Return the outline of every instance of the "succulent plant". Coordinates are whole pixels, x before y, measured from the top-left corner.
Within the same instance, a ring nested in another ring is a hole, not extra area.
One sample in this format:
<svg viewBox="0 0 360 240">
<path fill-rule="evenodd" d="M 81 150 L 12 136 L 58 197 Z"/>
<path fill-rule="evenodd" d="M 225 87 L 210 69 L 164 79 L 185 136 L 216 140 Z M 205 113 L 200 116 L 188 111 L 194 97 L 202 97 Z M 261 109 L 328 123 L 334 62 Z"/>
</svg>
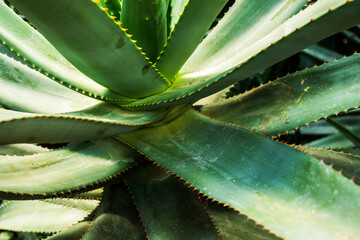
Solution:
<svg viewBox="0 0 360 240">
<path fill-rule="evenodd" d="M 306 0 L 236 0 L 232 2 L 227 0 L 11 0 L 13 4 L 25 18 L 18 15 L 1 0 L 0 9 L 0 140 L 0 197 L 3 201 L 0 207 L 0 229 L 25 232 L 54 233 L 48 239 L 291 239 L 357 239 L 360 234 L 360 173 L 359 156 L 338 152 L 282 143 L 277 137 L 331 115 L 356 109 L 360 104 L 360 55 L 356 54 L 319 66 L 293 73 L 229 99 L 222 99 L 223 89 L 272 65 L 335 33 L 360 23 L 360 0 L 319 0 L 311 4 Z M 56 143 L 70 143 L 51 150 L 45 147 Z M 225 15 L 216 20 L 220 12 L 230 6 Z"/>
</svg>

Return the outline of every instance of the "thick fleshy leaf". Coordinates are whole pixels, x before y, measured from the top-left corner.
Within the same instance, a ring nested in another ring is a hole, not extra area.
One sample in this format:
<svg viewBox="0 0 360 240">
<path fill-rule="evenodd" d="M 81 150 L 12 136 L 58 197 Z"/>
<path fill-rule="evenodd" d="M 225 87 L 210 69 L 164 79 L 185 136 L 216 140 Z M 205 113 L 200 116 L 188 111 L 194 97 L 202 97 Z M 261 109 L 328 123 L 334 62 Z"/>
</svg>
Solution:
<svg viewBox="0 0 360 240">
<path fill-rule="evenodd" d="M 105 11 L 116 21 L 120 21 L 121 3 L 122 5 L 121 0 L 96 0 L 93 2 L 98 2 L 98 5 Z"/>
<path fill-rule="evenodd" d="M 10 46 L 5 45 L 0 43 L 0 53 L 5 55 L 15 60 L 20 62 L 25 65 L 31 68 L 33 68 L 31 64 L 23 59 L 20 55 L 19 57 L 18 54 L 12 49 L 8 47 Z"/>
<path fill-rule="evenodd" d="M 302 51 L 303 52 L 310 56 L 323 62 L 331 62 L 335 60 L 336 59 L 341 59 L 342 57 L 342 55 L 336 52 L 326 48 L 316 44 L 307 48 Z"/>
<path fill-rule="evenodd" d="M 99 101 L 82 95 L 71 90 L 55 82 L 51 79 L 0 53 L 0 104 L 12 110 L 41 113 L 61 113 L 81 110 L 99 102 Z"/>
<path fill-rule="evenodd" d="M 168 173 L 148 163 L 146 165 L 132 171 L 127 174 L 127 181 L 129 185 L 140 213 L 140 216 L 143 222 L 149 240 L 156 239 L 218 239 L 218 235 L 216 231 L 197 196 L 189 191 L 184 185 Z"/>
<path fill-rule="evenodd" d="M 87 229 L 90 223 L 91 222 L 85 221 L 82 222 L 77 223 L 79 224 L 74 225 L 69 228 L 62 231 L 48 238 L 45 239 L 47 240 L 80 240 L 83 234 Z"/>
<path fill-rule="evenodd" d="M 49 149 L 38 146 L 31 144 L 9 144 L 7 145 L 0 145 L 0 155 L 10 155 L 22 156 L 40 153 L 48 152 L 50 150 Z"/>
<path fill-rule="evenodd" d="M 265 3 L 261 0 L 254 0 L 250 1 L 242 0 L 237 0 L 217 25 L 209 34 L 186 63 L 181 72 L 183 74 L 207 70 L 225 62 L 230 67 L 229 61 L 233 62 L 234 58 L 258 41 L 263 41 L 263 38 L 290 17 L 298 12 L 309 0 L 300 0 L 296 1 L 288 0 L 269 0 Z"/>
<path fill-rule="evenodd" d="M 360 147 L 360 137 L 355 132 L 350 130 L 350 129 L 343 125 L 339 122 L 338 121 L 331 118 L 328 118 L 327 121 L 333 126 L 343 135 L 352 142 L 353 142 L 356 147 Z"/>
<path fill-rule="evenodd" d="M 20 17 L 13 12 L 13 10 L 6 6 L 3 1 L 0 1 L 0 40 L 17 54 L 19 54 L 20 58 L 27 59 L 36 69 L 40 69 L 50 75 L 52 79 L 74 90 L 86 95 L 101 99 L 111 100 L 117 102 L 130 101 L 131 99 L 124 97 L 109 90 L 98 84 L 80 72 L 65 59 L 46 39 Z"/>
<path fill-rule="evenodd" d="M 297 146 L 294 147 L 304 152 L 309 155 L 313 156 L 318 159 L 324 161 L 326 164 L 331 165 L 338 171 L 341 171 L 342 174 L 350 179 L 354 180 L 358 184 L 360 185 L 360 156 L 354 155 L 348 153 L 336 152 L 332 150 L 328 150 L 309 147 Z"/>
<path fill-rule="evenodd" d="M 49 114 L 36 114 L 13 111 L 4 109 L 0 109 L 0 144 L 19 143 L 58 143 L 74 141 L 83 141 L 103 137 L 107 137 L 126 132 L 135 130 L 143 126 L 160 120 L 167 110 L 162 110 L 150 112 L 134 112 L 123 109 L 115 105 L 104 103 L 100 103 L 82 111 L 51 115 Z"/>
<path fill-rule="evenodd" d="M 95 141 L 70 144 L 70 145 L 64 148 L 55 150 L 48 152 L 25 156 L 0 156 L 0 197 L 4 199 L 43 197 L 49 195 L 64 194 L 64 192 L 76 191 L 86 187 L 112 178 L 136 163 L 137 158 L 137 154 L 127 147 L 112 139 L 103 139 Z"/>
<path fill-rule="evenodd" d="M 11 1 L 37 28 L 56 48 L 64 56 L 76 67 L 82 72 L 95 81 L 104 86 L 112 90 L 125 96 L 138 98 L 154 94 L 160 92 L 168 87 L 166 80 L 162 78 L 145 58 L 123 29 L 115 22 L 93 2 L 89 0 L 66 0 L 51 2 L 44 0 L 18 0 Z"/>
<path fill-rule="evenodd" d="M 309 143 L 306 144 L 310 146 L 311 147 L 317 147 L 329 149 L 330 148 L 340 149 L 345 148 L 354 147 L 355 145 L 341 133 L 336 133 L 338 134 L 333 134 L 329 136 L 312 141 Z M 360 136 L 360 130 L 357 130 L 357 132 Z"/>
<path fill-rule="evenodd" d="M 9 201 L 0 206 L 0 229 L 13 230 L 11 231 L 42 232 L 56 232 L 72 225 L 85 218 L 90 213 L 88 212 L 74 208 L 70 208 L 38 200 L 29 201 Z"/>
<path fill-rule="evenodd" d="M 121 19 L 122 27 L 127 29 L 129 34 L 133 35 L 133 39 L 136 39 L 138 45 L 147 56 L 151 62 L 155 62 L 160 53 L 163 49 L 167 41 L 167 20 L 168 0 L 122 0 L 122 10 Z"/>
<path fill-rule="evenodd" d="M 237 212 L 233 210 L 216 203 L 208 201 L 209 202 L 205 202 L 206 210 L 211 218 L 217 229 L 222 240 L 244 240 L 248 239 L 255 240 L 277 240 L 281 239 L 270 233 L 260 225 L 255 222 L 244 215 L 242 215 Z"/>
<path fill-rule="evenodd" d="M 91 191 L 79 193 L 72 195 L 68 196 L 71 198 L 76 199 L 88 199 L 101 200 L 101 199 L 103 195 L 103 188 L 99 188 Z"/>
<path fill-rule="evenodd" d="M 170 22 L 170 31 L 171 33 L 174 29 L 182 14 L 184 10 L 185 6 L 188 2 L 190 0 L 170 0 L 171 7 Z"/>
<path fill-rule="evenodd" d="M 274 233 L 288 239 L 329 239 L 344 238 L 350 233 L 358 237 L 360 220 L 360 188 L 334 170 L 314 158 L 292 148 L 237 126 L 223 123 L 209 119 L 194 110 L 189 110 L 172 122 L 157 128 L 149 128 L 118 136 L 123 141 L 134 147 L 162 166 L 177 174 L 196 189 L 218 201 L 231 206 L 261 224 Z"/>
<path fill-rule="evenodd" d="M 147 109 L 151 109 L 188 102 L 193 102 L 218 91 L 236 82 L 246 78 L 282 60 L 332 34 L 357 24 L 360 20 L 359 10 L 360 4 L 359 0 L 350 1 L 346 0 L 319 0 L 298 14 L 281 24 L 272 31 L 258 41 L 254 41 L 249 38 L 251 45 L 245 45 L 238 52 L 236 46 L 243 46 L 237 41 L 233 42 L 234 47 L 229 50 L 231 57 L 223 55 L 227 59 L 223 61 L 218 60 L 214 65 L 208 66 L 203 70 L 192 72 L 184 66 L 170 88 L 160 94 L 132 102 L 126 106 L 130 108 Z M 276 15 L 283 12 L 280 9 L 272 13 Z M 186 65 L 197 67 L 198 63 L 191 65 L 189 61 Z M 266 28 L 261 21 L 260 28 Z M 290 1 L 288 3 L 297 3 L 297 1 Z M 206 58 L 202 64 L 207 64 Z M 209 58 L 210 61 L 218 58 Z M 249 1 L 244 1 L 247 5 Z"/>
<path fill-rule="evenodd" d="M 60 205 L 69 208 L 73 208 L 84 211 L 88 212 L 89 214 L 93 211 L 94 211 L 97 206 L 98 206 L 100 202 L 99 200 L 87 199 L 68 199 L 56 198 L 52 198 L 54 199 L 50 199 L 40 200 L 42 201 L 56 205 Z"/>
<path fill-rule="evenodd" d="M 105 240 L 124 239 L 135 240 L 146 239 L 144 230 L 141 224 L 141 220 L 139 218 L 138 213 L 134 205 L 134 202 L 124 182 L 121 182 L 116 184 L 106 187 L 104 191 L 104 196 L 94 221 L 89 226 L 86 232 L 82 238 L 84 240 L 96 240 L 100 239 Z"/>
<path fill-rule="evenodd" d="M 176 24 L 174 29 L 170 35 L 164 50 L 157 61 L 155 65 L 159 70 L 167 79 L 172 81 L 177 73 L 200 43 L 209 29 L 217 15 L 218 15 L 228 0 L 189 0 L 185 6 L 180 18 Z M 180 4 L 184 1 L 181 1 L 177 4 Z"/>
<path fill-rule="evenodd" d="M 327 116 L 360 106 L 360 84 L 358 80 L 358 69 L 360 66 L 360 54 L 356 54 L 350 57 L 314 68 L 301 71 L 284 77 L 243 94 L 217 103 L 207 105 L 202 107 L 201 111 L 210 116 L 217 119 L 250 127 L 270 135 L 277 135 L 299 127 Z"/>
<path fill-rule="evenodd" d="M 314 135 L 328 135 L 332 134 L 339 133 L 339 132 L 336 128 L 329 124 L 329 122 L 325 119 L 321 119 L 320 121 L 314 122 L 311 123 L 298 129 L 301 134 L 309 135 L 307 134 Z M 333 116 L 332 118 L 339 122 L 343 125 L 347 127 L 348 129 L 356 131 L 359 129 L 360 123 L 360 115 L 349 115 L 347 116 L 345 115 L 337 117 Z"/>
</svg>

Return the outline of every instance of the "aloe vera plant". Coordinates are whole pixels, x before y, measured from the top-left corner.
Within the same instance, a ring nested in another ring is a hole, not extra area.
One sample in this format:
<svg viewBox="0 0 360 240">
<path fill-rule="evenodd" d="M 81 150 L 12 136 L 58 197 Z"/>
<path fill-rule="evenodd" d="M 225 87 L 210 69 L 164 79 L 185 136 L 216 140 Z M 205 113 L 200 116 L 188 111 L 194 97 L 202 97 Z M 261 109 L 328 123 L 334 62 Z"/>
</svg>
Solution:
<svg viewBox="0 0 360 240">
<path fill-rule="evenodd" d="M 258 72 L 331 35 L 360 23 L 360 0 L 319 0 L 312 4 L 305 0 L 236 0 L 216 25 L 218 15 L 230 1 L 226 0 L 62 0 L 12 0 L 11 2 L 31 24 L 25 21 L 1 0 L 0 8 L 0 141 L 0 198 L 4 200 L 0 208 L 0 229 L 40 233 L 56 233 L 47 239 L 334 239 L 357 239 L 360 234 L 360 171 L 360 156 L 281 143 L 276 137 L 328 116 L 357 108 L 360 104 L 360 55 L 356 54 L 316 67 L 294 73 L 229 99 L 220 100 L 221 90 Z M 70 143 L 61 148 L 50 150 L 40 144 Z M 201 99 L 201 105 L 192 106 Z"/>
</svg>

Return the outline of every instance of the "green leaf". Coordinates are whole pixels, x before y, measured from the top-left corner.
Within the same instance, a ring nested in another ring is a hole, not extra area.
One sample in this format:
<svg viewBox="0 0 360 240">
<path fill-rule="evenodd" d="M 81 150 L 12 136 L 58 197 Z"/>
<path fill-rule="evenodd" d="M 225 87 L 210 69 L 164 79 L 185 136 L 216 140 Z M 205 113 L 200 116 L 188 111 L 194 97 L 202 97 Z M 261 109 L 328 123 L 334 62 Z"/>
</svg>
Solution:
<svg viewBox="0 0 360 240">
<path fill-rule="evenodd" d="M 78 193 L 71 195 L 67 196 L 70 198 L 77 199 L 86 199 L 101 200 L 101 199 L 103 195 L 103 188 L 97 188 L 99 189 L 91 190 L 92 191 Z"/>
<path fill-rule="evenodd" d="M 155 65 L 164 76 L 169 80 L 174 80 L 174 77 L 200 43 L 209 29 L 217 15 L 218 15 L 228 0 L 189 0 L 186 5 L 179 19 L 170 35 L 164 50 L 157 61 Z M 181 0 L 179 4 L 184 3 Z"/>
<path fill-rule="evenodd" d="M 260 225 L 255 222 L 244 215 L 242 215 L 235 211 L 227 208 L 217 203 L 209 201 L 205 203 L 207 211 L 212 220 L 216 227 L 222 240 L 243 240 L 247 239 L 256 240 L 272 240 L 276 239 L 279 240 L 279 238 L 271 234 L 265 229 Z"/>
<path fill-rule="evenodd" d="M 98 5 L 104 10 L 116 21 L 120 21 L 121 3 L 122 5 L 121 0 L 99 0 L 99 1 Z M 96 2 L 96 1 L 97 0 L 93 1 Z"/>
<path fill-rule="evenodd" d="M 356 183 L 360 185 L 360 156 L 350 154 L 350 153 L 335 152 L 335 151 L 308 147 L 298 146 L 293 146 L 296 148 L 306 153 L 307 154 L 325 162 L 327 165 L 332 165 L 334 169 L 340 172 L 345 176 L 352 180 Z"/>
<path fill-rule="evenodd" d="M 338 134 L 333 134 L 329 136 L 319 139 L 312 141 L 310 143 L 306 143 L 311 147 L 330 148 L 345 148 L 354 147 L 354 146 L 353 142 L 352 142 L 342 134 L 340 133 L 336 133 Z M 357 133 L 360 134 L 360 130 L 357 130 Z"/>
<path fill-rule="evenodd" d="M 360 188 L 337 172 L 319 161 L 297 150 L 237 126 L 223 123 L 209 119 L 194 110 L 189 110 L 172 122 L 157 128 L 149 128 L 118 136 L 119 139 L 129 144 L 161 165 L 181 177 L 196 189 L 214 199 L 230 206 L 253 219 L 274 233 L 288 239 L 333 239 L 335 235 L 342 239 L 349 231 L 356 236 L 360 233 L 358 227 L 360 223 Z"/>
<path fill-rule="evenodd" d="M 342 33 L 353 42 L 357 44 L 360 44 L 360 37 L 359 37 L 354 33 L 350 31 L 343 31 Z"/>
<path fill-rule="evenodd" d="M 44 0 L 17 0 L 11 2 L 20 10 L 55 47 L 64 56 L 77 68 L 86 75 L 100 84 L 118 93 L 131 98 L 139 98 L 154 94 L 165 90 L 168 86 L 166 80 L 162 78 L 144 57 L 125 31 L 94 3 L 89 0 L 66 0 L 51 2 Z"/>
<path fill-rule="evenodd" d="M 132 171 L 127 174 L 127 181 L 133 194 L 140 213 L 140 216 L 143 221 L 146 232 L 149 239 L 218 239 L 218 235 L 216 231 L 197 196 L 189 191 L 184 185 L 168 173 L 148 163 L 146 165 Z"/>
<path fill-rule="evenodd" d="M 38 146 L 31 144 L 9 144 L 7 145 L 0 145 L 0 155 L 13 155 L 22 156 L 40 153 L 48 152 L 50 150 L 49 149 Z"/>
<path fill-rule="evenodd" d="M 231 57 L 228 56 L 221 51 L 217 54 L 224 54 L 223 57 L 230 57 L 224 61 L 216 55 L 208 59 L 202 59 L 204 67 L 210 61 L 217 59 L 213 64 L 197 71 L 191 72 L 185 65 L 180 72 L 170 88 L 155 97 L 148 97 L 141 100 L 138 100 L 126 105 L 128 108 L 145 109 L 151 109 L 188 102 L 193 102 L 218 91 L 236 82 L 244 79 L 282 60 L 328 36 L 357 24 L 360 20 L 359 10 L 360 4 L 359 0 L 350 1 L 344 0 L 320 0 L 307 8 L 278 26 L 274 26 L 274 30 L 269 33 L 258 41 L 248 37 L 251 44 L 243 46 L 241 41 L 234 41 L 232 45 L 236 45 L 239 49 L 232 46 L 227 49 Z M 190 59 L 186 65 L 196 67 L 199 63 L 192 65 Z M 259 29 L 267 28 L 262 20 Z M 272 13 L 275 15 L 283 11 L 279 10 Z M 268 4 L 264 4 L 261 0 L 261 6 L 268 6 Z M 291 1 L 294 5 L 299 1 Z M 288 14 L 293 11 L 284 11 Z M 248 1 L 243 1 L 246 6 Z"/>
<path fill-rule="evenodd" d="M 67 229 L 63 230 L 56 234 L 48 238 L 45 239 L 47 240 L 77 240 L 81 239 L 82 236 L 85 231 L 87 230 L 88 226 L 90 223 L 86 221 L 82 221 L 84 222 L 79 222 L 78 224 L 74 225 Z"/>
<path fill-rule="evenodd" d="M 74 141 L 80 141 L 103 137 L 107 137 L 137 129 L 143 126 L 160 120 L 166 112 L 166 109 L 151 112 L 147 111 L 139 112 L 132 112 L 111 104 L 105 103 L 100 103 L 81 111 L 54 115 L 46 114 L 36 114 L 0 109 L 0 144 L 19 143 L 23 143 L 27 142 L 32 143 L 58 143 Z"/>
<path fill-rule="evenodd" d="M 124 182 L 119 182 L 119 183 L 105 187 L 104 194 L 100 207 L 96 215 L 95 219 L 88 228 L 82 239 L 87 240 L 96 240 L 100 239 L 104 240 L 125 239 L 133 240 L 146 239 L 144 230 L 142 226 L 132 198 Z"/>
<path fill-rule="evenodd" d="M 358 80 L 358 69 L 360 66 L 360 53 L 355 55 L 324 65 L 292 74 L 279 79 L 243 94 L 217 103 L 206 105 L 200 110 L 210 116 L 217 119 L 250 127 L 270 135 L 277 135 L 299 127 L 327 116 L 360 106 L 360 84 Z"/>
<path fill-rule="evenodd" d="M 56 113 L 76 111 L 89 107 L 100 102 L 94 99 L 89 98 L 73 91 L 59 84 L 30 68 L 4 55 L 0 54 L 0 104 L 13 110 L 30 112 L 45 113 Z"/>
<path fill-rule="evenodd" d="M 133 38 L 137 40 L 137 44 L 147 56 L 151 62 L 155 62 L 160 53 L 163 49 L 167 41 L 167 20 L 168 0 L 122 0 L 122 12 L 121 17 L 122 27 L 128 29 L 128 34 L 134 35 Z"/>
<path fill-rule="evenodd" d="M 117 102 L 131 101 L 131 99 L 121 96 L 98 84 L 80 72 L 63 57 L 46 39 L 20 17 L 2 1 L 0 1 L 0 40 L 2 40 L 2 44 L 7 46 L 12 49 L 17 54 L 19 54 L 19 58 L 24 60 L 24 59 L 37 69 L 50 75 L 52 79 L 74 90 L 86 95 L 101 99 L 111 100 Z"/>
<path fill-rule="evenodd" d="M 97 141 L 74 143 L 64 148 L 42 153 L 26 156 L 0 156 L 0 198 L 6 199 L 44 197 L 51 195 L 64 194 L 64 192 L 78 191 L 82 188 L 108 180 L 117 175 L 136 163 L 137 158 L 137 154 L 132 150 L 112 139 L 102 139 Z"/>
<path fill-rule="evenodd" d="M 56 232 L 65 228 L 69 227 L 85 218 L 89 213 L 89 212 L 76 209 L 77 208 L 68 208 L 61 205 L 57 205 L 38 200 L 28 201 L 9 201 L 4 203 L 0 208 L 0 229 L 4 229 L 14 231 L 37 232 Z"/>
<path fill-rule="evenodd" d="M 53 199 L 48 199 L 42 200 L 42 201 L 56 205 L 60 205 L 69 208 L 73 208 L 84 211 L 88 212 L 89 214 L 93 211 L 94 211 L 97 206 L 98 206 L 100 202 L 99 200 L 81 199 L 65 199 L 55 198 Z"/>
<path fill-rule="evenodd" d="M 170 31 L 171 33 L 174 29 L 182 14 L 184 10 L 185 6 L 190 1 L 188 0 L 170 0 L 171 11 L 170 22 Z"/>
<path fill-rule="evenodd" d="M 342 55 L 336 52 L 326 48 L 316 44 L 307 48 L 302 51 L 303 52 L 312 57 L 321 61 L 326 62 L 331 62 L 335 60 L 336 59 L 341 59 L 342 57 Z"/>
<path fill-rule="evenodd" d="M 338 133 L 340 132 L 335 128 L 329 124 L 329 123 L 326 119 L 322 119 L 318 121 L 309 124 L 309 125 L 299 128 L 299 132 L 302 134 L 309 135 L 328 135 Z M 351 130 L 355 131 L 359 130 L 360 120 L 360 116 L 356 115 L 344 115 L 336 117 L 334 115 L 332 118 L 334 119 Z"/>
<path fill-rule="evenodd" d="M 347 138 L 351 141 L 353 142 L 356 147 L 360 147 L 360 137 L 355 133 L 349 129 L 348 128 L 337 121 L 331 118 L 328 118 L 327 121 L 333 126 L 341 133 Z"/>
</svg>

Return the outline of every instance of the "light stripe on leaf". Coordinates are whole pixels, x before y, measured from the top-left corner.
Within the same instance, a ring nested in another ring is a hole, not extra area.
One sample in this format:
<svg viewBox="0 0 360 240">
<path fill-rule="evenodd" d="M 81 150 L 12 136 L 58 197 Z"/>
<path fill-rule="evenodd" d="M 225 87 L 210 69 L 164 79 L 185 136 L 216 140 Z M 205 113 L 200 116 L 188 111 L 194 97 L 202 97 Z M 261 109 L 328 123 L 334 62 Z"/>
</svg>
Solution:
<svg viewBox="0 0 360 240">
<path fill-rule="evenodd" d="M 61 113 L 81 110 L 100 102 L 97 100 L 84 96 L 69 89 L 55 82 L 51 79 L 0 53 L 0 104 L 10 109 L 20 111 L 42 113 Z"/>
<path fill-rule="evenodd" d="M 38 232 L 45 232 L 47 233 L 56 232 L 66 228 L 84 219 L 89 213 L 89 212 L 76 209 L 77 208 L 68 208 L 61 205 L 57 205 L 39 200 L 29 200 L 25 201 L 9 201 L 0 206 L 0 229 L 5 229 L 13 231 Z"/>
<path fill-rule="evenodd" d="M 78 89 L 79 92 L 94 97 L 102 99 L 111 99 L 116 102 L 131 101 L 131 99 L 117 94 L 98 84 L 83 74 L 78 70 L 61 55 L 46 39 L 20 17 L 2 1 L 0 1 L 0 19 L 1 23 L 0 28 L 0 39 L 2 43 L 12 49 L 21 58 L 25 59 L 38 70 L 44 71 L 49 74 L 55 80 L 74 90 Z"/>
<path fill-rule="evenodd" d="M 113 139 L 102 139 L 94 141 L 74 143 L 64 148 L 28 156 L 0 156 L 0 198 L 8 199 L 15 198 L 29 198 L 61 194 L 72 191 L 79 191 L 81 187 L 85 190 L 87 186 L 102 182 L 116 176 L 136 163 L 138 158 L 137 154 L 126 146 Z"/>
</svg>

